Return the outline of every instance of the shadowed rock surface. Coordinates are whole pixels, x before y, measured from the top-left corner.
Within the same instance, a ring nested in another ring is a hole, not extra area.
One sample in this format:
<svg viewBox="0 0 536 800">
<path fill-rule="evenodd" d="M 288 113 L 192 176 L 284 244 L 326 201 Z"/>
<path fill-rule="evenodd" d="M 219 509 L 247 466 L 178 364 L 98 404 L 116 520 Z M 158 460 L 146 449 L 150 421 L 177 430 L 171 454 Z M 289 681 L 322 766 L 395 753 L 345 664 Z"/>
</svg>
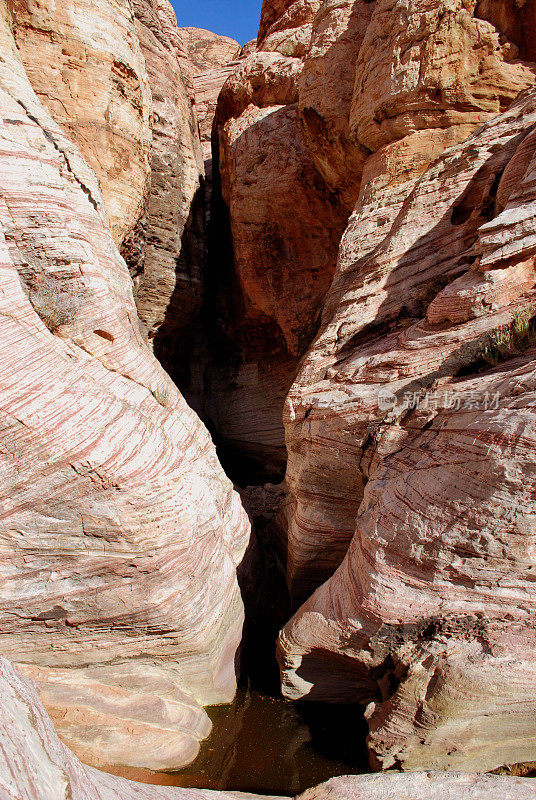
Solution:
<svg viewBox="0 0 536 800">
<path fill-rule="evenodd" d="M 204 166 L 196 119 L 181 66 L 184 62 L 183 49 L 172 7 L 166 0 L 135 0 L 136 28 L 145 60 L 152 97 L 151 183 L 146 205 L 131 239 L 123 248 L 133 277 L 138 313 L 149 341 L 160 361 L 169 372 L 174 364 L 182 365 L 187 361 L 203 295 L 204 238 L 203 195 Z"/>
</svg>

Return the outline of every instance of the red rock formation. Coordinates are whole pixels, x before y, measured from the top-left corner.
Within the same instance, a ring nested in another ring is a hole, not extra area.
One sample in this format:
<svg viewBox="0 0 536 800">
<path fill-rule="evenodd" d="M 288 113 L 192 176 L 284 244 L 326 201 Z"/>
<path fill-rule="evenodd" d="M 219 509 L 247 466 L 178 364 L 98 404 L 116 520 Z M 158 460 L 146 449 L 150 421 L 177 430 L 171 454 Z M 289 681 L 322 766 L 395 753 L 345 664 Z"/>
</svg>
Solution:
<svg viewBox="0 0 536 800">
<path fill-rule="evenodd" d="M 3 658 L 0 662 L 0 734 L 3 742 L 0 757 L 0 785 L 5 798 L 23 797 L 27 800 L 40 800 L 44 797 L 59 800 L 67 796 L 73 800 L 234 800 L 277 800 L 245 793 L 220 792 L 149 786 L 105 774 L 82 764 L 59 740 L 30 682 L 23 677 Z M 534 800 L 533 782 L 529 779 L 428 773 L 415 775 L 357 776 L 338 778 L 300 795 L 301 800 L 322 800 L 335 797 L 339 800 L 386 800 L 395 796 L 401 800 L 449 800 L 453 797 L 470 796 L 474 800 L 499 800 L 515 796 L 516 800 Z"/>
<path fill-rule="evenodd" d="M 321 0 L 263 0 L 260 24 L 257 41 L 259 49 L 265 51 L 275 51 L 287 56 L 304 57 L 310 49 L 312 28 L 314 18 L 321 5 Z"/>
<path fill-rule="evenodd" d="M 90 16 L 85 5 L 70 0 L 51 3 L 26 0 L 10 0 L 9 4 L 16 20 L 14 35 L 30 81 L 39 98 L 68 136 L 77 146 L 99 181 L 114 240 L 119 245 L 134 226 L 140 214 L 148 186 L 149 173 L 151 96 L 144 60 L 136 32 L 131 6 L 127 0 L 97 0 L 92 3 Z"/>
<path fill-rule="evenodd" d="M 285 47 L 278 48 L 272 36 L 286 35 L 288 25 L 307 25 L 313 11 L 288 15 L 266 26 L 266 14 L 272 13 L 263 8 L 259 49 L 242 60 L 223 88 L 218 104 L 217 123 L 222 200 L 215 211 L 217 240 L 213 246 L 211 273 L 215 278 L 210 316 L 216 323 L 198 402 L 224 446 L 229 461 L 246 456 L 259 476 L 282 477 L 286 459 L 281 418 L 284 399 L 296 371 L 299 359 L 314 336 L 323 299 L 332 278 L 338 244 L 346 219 L 337 197 L 319 175 L 302 135 L 298 103 L 298 79 L 304 63 Z M 231 255 L 229 259 L 221 245 L 228 217 Z M 262 30 L 269 31 L 263 40 Z"/>
<path fill-rule="evenodd" d="M 200 136 L 202 144 L 207 176 L 211 178 L 212 144 L 211 140 L 212 130 L 218 98 L 223 85 L 236 68 L 236 62 L 233 61 L 196 74 L 192 80 L 194 91 L 196 112 L 199 125 Z"/>
<path fill-rule="evenodd" d="M 200 705 L 232 699 L 235 685 L 234 656 L 242 631 L 242 609 L 235 573 L 247 541 L 249 522 L 219 465 L 209 436 L 140 337 L 130 277 L 109 232 L 95 175 L 32 91 L 11 34 L 13 22 L 4 3 L 0 16 L 0 107 L 2 112 L 0 131 L 0 303 L 1 519 L 0 650 L 36 678 L 63 737 L 85 760 L 172 769 L 193 758 L 210 725 Z"/>
<path fill-rule="evenodd" d="M 120 245 L 133 275 L 138 312 L 149 340 L 163 363 L 186 362 L 202 298 L 202 272 L 204 257 L 203 200 L 201 186 L 203 166 L 197 126 L 183 73 L 185 65 L 189 76 L 190 65 L 171 5 L 165 0 L 137 0 L 132 5 L 122 0 L 115 3 L 102 2 L 93 8 L 90 20 L 85 7 L 75 2 L 50 5 L 13 0 L 16 40 L 33 87 L 54 118 L 77 145 L 97 175 L 116 244 Z"/>
<path fill-rule="evenodd" d="M 372 3 L 345 0 L 345 2 L 323 2 L 315 17 L 311 28 L 311 47 L 305 59 L 299 85 L 300 116 L 306 141 L 316 166 L 330 188 L 338 192 L 349 214 L 353 209 L 357 198 L 364 163 L 370 151 L 350 134 L 350 110 L 356 77 L 356 64 L 374 7 Z"/>
<path fill-rule="evenodd" d="M 531 575 L 534 551 L 533 447 L 535 373 L 534 328 L 534 130 L 536 123 L 536 93 L 534 89 L 459 145 L 450 149 L 429 168 L 382 227 L 383 236 L 360 237 L 371 218 L 375 192 L 365 189 L 342 246 L 340 266 L 327 306 L 325 324 L 290 395 L 287 410 L 291 485 L 296 503 L 292 519 L 291 572 L 299 589 L 331 569 L 353 533 L 352 544 L 340 568 L 305 604 L 283 632 L 280 642 L 287 696 L 369 702 L 370 748 L 376 767 L 488 769 L 533 758 L 535 745 L 533 694 L 535 675 L 536 602 Z"/>
<path fill-rule="evenodd" d="M 477 124 L 506 108 L 508 102 L 533 81 L 533 67 L 521 59 L 512 26 L 495 24 L 483 19 L 488 10 L 459 5 L 442 14 L 440 4 L 424 5 L 421 0 L 398 4 L 349 0 L 335 3 L 306 0 L 264 0 L 256 51 L 247 56 L 224 86 L 218 108 L 219 160 L 224 202 L 219 219 L 229 216 L 232 257 L 226 258 L 220 227 L 210 281 L 216 297 L 208 317 L 218 320 L 213 351 L 204 374 L 204 414 L 226 446 L 250 456 L 274 477 L 284 469 L 283 435 L 280 423 L 281 398 L 315 331 L 320 308 L 335 267 L 335 250 L 349 215 L 365 186 L 379 194 L 389 186 L 401 202 L 420 173 L 447 147 L 465 138 Z M 232 359 L 221 358 L 221 349 L 233 352 Z M 394 213 L 397 202 L 391 202 L 385 214 Z M 341 533 L 343 553 L 349 537 Z M 295 534 L 291 529 L 291 551 Z"/>
<path fill-rule="evenodd" d="M 491 117 L 534 80 L 534 65 L 513 58 L 518 52 L 514 43 L 501 40 L 501 32 L 466 9 L 441 16 L 439 5 L 422 8 L 418 0 L 409 6 L 375 3 L 365 35 L 360 27 L 366 14 L 354 3 L 352 13 L 360 47 L 355 63 L 355 84 L 349 116 L 349 137 L 374 151 L 363 167 L 359 198 L 340 247 L 337 272 L 325 305 L 323 332 L 311 351 L 291 393 L 287 432 L 289 463 L 287 478 L 290 489 L 289 542 L 289 575 L 296 597 L 304 597 L 330 576 L 343 557 L 355 529 L 355 516 L 363 494 L 363 477 L 359 469 L 348 470 L 345 461 L 355 451 L 355 438 L 344 422 L 334 438 L 339 444 L 335 458 L 331 437 L 311 435 L 311 426 L 317 424 L 308 416 L 303 424 L 297 406 L 308 405 L 309 394 L 315 394 L 315 381 L 326 377 L 344 397 L 343 382 L 326 371 L 353 350 L 366 326 L 383 326 L 384 332 L 396 314 L 414 316 L 420 312 L 417 301 L 411 298 L 413 276 L 408 266 L 399 290 L 404 296 L 394 312 L 389 303 L 395 293 L 388 278 L 392 266 L 375 267 L 375 251 L 398 226 L 397 216 L 420 175 L 446 148 L 465 138 L 479 121 Z M 317 130 L 330 132 L 329 164 L 337 164 L 336 152 L 345 138 L 341 117 L 330 118 L 326 91 Z M 333 52 L 348 46 L 345 37 L 335 38 L 328 57 L 316 65 L 311 53 L 311 93 L 321 83 L 325 60 L 333 66 Z M 348 10 L 338 6 L 331 16 L 318 13 L 315 23 L 321 31 L 337 31 L 336 21 Z M 422 201 L 422 218 L 429 219 L 434 206 Z M 459 228 L 455 228 L 454 250 L 463 252 Z M 307 59 L 299 90 L 302 98 Z M 396 263 L 388 255 L 385 264 Z"/>
<path fill-rule="evenodd" d="M 230 37 L 222 36 L 206 30 L 193 27 L 184 27 L 179 29 L 179 33 L 194 75 L 199 75 L 213 70 L 217 70 L 222 66 L 238 59 L 242 50 L 239 43 Z"/>
</svg>

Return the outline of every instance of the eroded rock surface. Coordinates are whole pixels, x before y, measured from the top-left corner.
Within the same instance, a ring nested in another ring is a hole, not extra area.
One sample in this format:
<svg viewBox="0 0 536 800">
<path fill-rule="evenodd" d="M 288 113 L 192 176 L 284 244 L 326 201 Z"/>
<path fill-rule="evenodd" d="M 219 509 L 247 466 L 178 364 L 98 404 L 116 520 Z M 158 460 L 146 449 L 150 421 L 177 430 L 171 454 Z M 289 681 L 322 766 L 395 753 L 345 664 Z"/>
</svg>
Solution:
<svg viewBox="0 0 536 800">
<path fill-rule="evenodd" d="M 193 758 L 210 725 L 201 705 L 231 699 L 235 689 L 234 654 L 242 633 L 242 609 L 235 572 L 247 543 L 249 525 L 239 499 L 219 465 L 209 435 L 155 359 L 140 335 L 130 276 L 110 233 L 97 179 L 77 149 L 43 107 L 29 83 L 13 39 L 10 12 L 3 3 L 0 18 L 0 89 L 2 118 L 0 132 L 0 315 L 1 519 L 0 650 L 35 678 L 64 740 L 86 760 L 163 769 L 177 767 Z"/>
<path fill-rule="evenodd" d="M 408 4 L 376 3 L 367 12 L 358 4 L 324 4 L 314 20 L 312 46 L 305 62 L 300 85 L 300 99 L 308 145 L 328 183 L 350 187 L 336 155 L 345 149 L 346 136 L 372 153 L 363 164 L 357 203 L 341 243 L 336 274 L 323 311 L 323 332 L 311 350 L 290 397 L 287 437 L 289 456 L 288 480 L 293 508 L 289 521 L 289 577 L 297 600 L 308 596 L 321 582 L 330 576 L 344 555 L 355 530 L 355 515 L 363 496 L 362 469 L 347 470 L 344 453 L 356 452 L 353 434 L 343 428 L 337 435 L 338 447 L 311 432 L 311 418 L 302 425 L 300 412 L 292 424 L 293 406 L 306 404 L 322 375 L 344 393 L 335 372 L 323 372 L 358 346 L 362 330 L 375 341 L 388 333 L 391 322 L 398 314 L 411 318 L 422 313 L 413 297 L 413 265 L 429 254 L 417 247 L 414 261 L 405 268 L 397 293 L 391 285 L 390 271 L 413 238 L 409 222 L 397 238 L 398 252 L 391 254 L 389 232 L 397 232 L 402 207 L 424 170 L 447 149 L 466 138 L 475 126 L 501 112 L 518 93 L 534 82 L 535 63 L 521 59 L 514 28 L 503 30 L 479 16 L 474 6 L 442 13 L 440 4 L 424 5 L 418 0 Z M 464 215 L 471 216 L 471 202 L 483 202 L 478 195 L 469 197 L 458 212 L 453 194 L 444 220 L 437 217 L 432 194 L 421 201 L 421 218 L 413 217 L 417 231 L 423 220 L 437 228 L 437 246 L 446 247 L 449 240 L 460 260 L 466 247 L 460 237 Z M 355 59 L 355 80 L 350 103 L 347 84 L 337 79 L 339 103 L 330 105 L 327 90 L 323 95 L 320 87 L 336 78 L 336 53 L 351 50 L 352 36 L 360 50 Z M 487 287 L 483 300 L 505 291 L 503 279 L 500 288 Z M 456 222 L 443 240 L 439 237 L 452 213 Z M 376 249 L 382 246 L 389 254 L 376 265 Z M 309 124 L 306 108 L 315 109 L 313 128 Z M 457 171 L 454 166 L 443 178 L 448 183 Z M 438 322 L 439 306 L 430 310 L 431 318 Z M 392 296 L 399 298 L 396 313 L 390 305 Z M 435 189 L 437 196 L 448 195 L 438 184 Z M 442 272 L 433 280 L 450 281 Z M 504 39 L 509 30 L 513 40 Z M 362 304 L 352 302 L 360 296 Z"/>
<path fill-rule="evenodd" d="M 0 789 L 3 797 L 31 800 L 62 800 L 66 797 L 81 800 L 277 800 L 269 797 L 242 793 L 209 791 L 149 786 L 109 775 L 82 764 L 59 740 L 31 683 L 20 675 L 5 659 L 0 659 L 0 733 L 2 741 L 0 756 Z M 354 776 L 337 778 L 300 795 L 301 800 L 321 800 L 335 797 L 339 800 L 386 800 L 395 796 L 404 800 L 450 800 L 455 797 L 470 797 L 475 800 L 502 800 L 512 798 L 519 800 L 533 800 L 536 791 L 530 779 L 489 776 L 467 776 L 452 774 L 428 773 L 411 775 Z"/>
<path fill-rule="evenodd" d="M 303 137 L 298 106 L 298 83 L 304 60 L 292 50 L 260 38 L 258 49 L 243 58 L 222 89 L 217 109 L 218 161 L 221 195 L 216 194 L 217 242 L 212 245 L 211 269 L 213 297 L 210 316 L 215 321 L 199 404 L 219 437 L 231 463 L 235 453 L 244 454 L 257 473 L 275 480 L 283 476 L 286 457 L 281 419 L 284 398 L 293 379 L 299 360 L 315 333 L 323 300 L 332 278 L 338 244 L 347 218 L 335 193 L 327 186 L 314 164 Z M 305 25 L 301 13 L 276 21 L 268 27 L 276 34 L 287 31 L 286 25 Z M 227 233 L 230 239 L 228 252 L 220 245 Z M 260 30 L 265 24 L 265 8 Z"/>
<path fill-rule="evenodd" d="M 333 798 L 340 800 L 390 800 L 395 797 L 399 800 L 453 800 L 457 798 L 471 798 L 471 800 L 501 800 L 506 797 L 524 800 L 532 800 L 535 790 L 532 784 L 526 779 L 522 782 L 499 782 L 497 777 L 481 775 L 476 776 L 451 773 L 431 773 L 424 774 L 357 776 L 347 776 L 334 779 L 318 787 L 310 789 L 300 796 L 300 800 L 326 800 Z"/>
<path fill-rule="evenodd" d="M 195 76 L 213 69 L 218 69 L 222 66 L 239 58 L 241 50 L 239 43 L 232 38 L 220 35 L 207 30 L 193 27 L 184 27 L 179 29 L 179 33 L 183 41 L 187 56 Z"/>
<path fill-rule="evenodd" d="M 91 3 L 91 15 L 83 3 L 73 0 L 51 3 L 29 0 L 10 0 L 9 4 L 16 22 L 13 33 L 29 79 L 38 97 L 67 135 L 77 146 L 99 181 L 114 240 L 118 246 L 137 223 L 146 196 L 150 174 L 151 117 L 151 97 L 145 63 L 136 32 L 132 6 L 129 0 L 99 0 Z"/>
<path fill-rule="evenodd" d="M 254 796 L 249 794 L 155 787 L 133 782 L 101 772 L 80 762 L 72 752 L 60 741 L 32 684 L 25 678 L 5 659 L 0 659 L 0 732 L 2 743 L 0 758 L 0 790 L 3 798 L 23 798 L 27 800 L 63 800 L 67 797 L 77 800 L 231 800 L 254 800 Z M 271 800 L 260 795 L 257 800 Z"/>
<path fill-rule="evenodd" d="M 203 186 L 204 167 L 196 120 L 181 66 L 184 62 L 183 46 L 172 7 L 166 0 L 135 0 L 136 28 L 146 65 L 152 96 L 153 114 L 151 160 L 151 186 L 146 205 L 129 249 L 135 248 L 137 236 L 142 241 L 139 263 L 130 264 L 134 279 L 137 309 L 149 340 L 162 364 L 170 371 L 176 363 L 179 369 L 187 359 L 203 296 L 204 235 Z"/>
<path fill-rule="evenodd" d="M 91 16 L 79 1 L 50 5 L 14 0 L 11 4 L 16 21 L 14 34 L 32 86 L 55 120 L 77 146 L 97 175 L 115 242 L 119 245 L 134 278 L 137 308 L 147 336 L 164 366 L 186 362 L 202 299 L 202 273 L 204 260 L 203 159 L 188 79 L 193 68 L 173 10 L 167 0 L 140 0 L 92 5 Z"/>
<path fill-rule="evenodd" d="M 340 701 L 350 698 L 369 703 L 369 747 L 376 767 L 492 769 L 503 764 L 534 760 L 535 741 L 533 697 L 536 669 L 532 654 L 536 630 L 535 595 L 532 578 L 536 514 L 533 486 L 535 360 L 534 315 L 534 143 L 536 91 L 530 90 L 511 107 L 434 162 L 390 212 L 372 186 L 366 185 L 343 241 L 338 272 L 327 302 L 323 328 L 288 399 L 286 418 L 291 461 L 288 478 L 296 505 L 291 513 L 290 571 L 297 591 L 327 575 L 351 539 L 351 545 L 340 568 L 301 608 L 282 634 L 280 644 L 286 695 Z M 382 214 L 382 233 L 374 233 Z"/>
<path fill-rule="evenodd" d="M 349 0 L 316 2 L 309 0 L 264 0 L 256 49 L 248 52 L 224 86 L 218 104 L 219 165 L 223 200 L 217 214 L 221 223 L 209 278 L 213 297 L 209 299 L 207 317 L 215 321 L 207 365 L 195 399 L 225 448 L 246 454 L 272 480 L 283 473 L 285 462 L 280 403 L 317 328 L 320 310 L 335 270 L 335 252 L 353 208 L 371 208 L 373 200 L 363 195 L 393 192 L 393 202 L 385 202 L 379 221 L 384 226 L 426 167 L 448 147 L 466 138 L 476 126 L 500 112 L 534 80 L 534 65 L 519 28 L 524 12 L 511 11 L 504 19 L 494 9 L 472 3 L 444 9 L 440 3 Z M 374 228 L 380 229 L 372 215 L 360 229 L 371 245 Z M 226 225 L 230 241 L 228 251 L 222 245 Z M 348 534 L 338 534 L 344 554 Z M 291 529 L 290 548 L 295 549 L 296 532 Z M 252 216 L 262 229 L 262 235 L 256 231 Z"/>
</svg>

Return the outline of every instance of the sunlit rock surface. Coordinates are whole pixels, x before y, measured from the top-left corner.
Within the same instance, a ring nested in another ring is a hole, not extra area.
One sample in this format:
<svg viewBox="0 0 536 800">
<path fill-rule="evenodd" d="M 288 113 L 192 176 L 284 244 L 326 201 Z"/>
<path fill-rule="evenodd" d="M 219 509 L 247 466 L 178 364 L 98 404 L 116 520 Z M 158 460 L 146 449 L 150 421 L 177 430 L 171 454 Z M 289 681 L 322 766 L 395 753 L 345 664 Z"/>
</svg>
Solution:
<svg viewBox="0 0 536 800">
<path fill-rule="evenodd" d="M 532 800 L 536 791 L 529 779 L 501 779 L 494 776 L 482 775 L 467 775 L 452 773 L 430 773 L 422 774 L 357 776 L 349 776 L 336 778 L 318 787 L 310 789 L 300 796 L 300 800 L 362 800 L 434 800 L 454 800 L 458 798 L 467 798 L 473 800 L 502 800 L 507 797 L 522 800 Z"/>
<path fill-rule="evenodd" d="M 1 514 L 0 651 L 36 679 L 62 736 L 85 760 L 160 768 L 177 767 L 193 758 L 210 725 L 201 705 L 232 699 L 235 687 L 234 658 L 242 627 L 242 607 L 234 571 L 246 546 L 249 524 L 238 497 L 220 467 L 209 435 L 155 359 L 140 335 L 129 274 L 110 234 L 95 174 L 39 101 L 28 80 L 14 43 L 9 9 L 3 3 L 0 18 L 0 94 L 2 115 L 0 133 L 0 324 L 1 328 L 0 435 Z"/>
<path fill-rule="evenodd" d="M 194 27 L 183 27 L 179 29 L 179 34 L 183 42 L 189 62 L 192 66 L 193 74 L 198 75 L 213 69 L 218 69 L 222 66 L 239 58 L 241 50 L 239 43 L 230 37 L 220 35 L 207 30 Z"/>
<path fill-rule="evenodd" d="M 335 2 L 329 1 L 321 3 L 312 25 L 310 50 L 305 58 L 299 85 L 299 97 L 300 115 L 305 138 L 315 164 L 330 188 L 338 192 L 349 214 L 353 209 L 358 193 L 364 162 L 371 151 L 350 135 L 350 110 L 356 78 L 356 63 L 374 8 L 374 3 L 349 0 Z"/>
<path fill-rule="evenodd" d="M 29 800 L 171 800 L 276 800 L 268 797 L 249 794 L 148 786 L 106 774 L 83 764 L 61 743 L 31 683 L 17 672 L 7 660 L 0 659 L 0 733 L 2 744 L 0 752 L 0 791 L 5 798 L 23 798 Z M 339 800 L 387 800 L 395 796 L 403 800 L 449 800 L 461 797 L 470 797 L 474 800 L 502 800 L 513 797 L 517 800 L 532 800 L 536 794 L 531 779 L 428 773 L 411 775 L 354 776 L 337 778 L 300 795 L 301 800 L 322 800 L 332 798 Z"/>
<path fill-rule="evenodd" d="M 52 3 L 41 0 L 8 0 L 15 20 L 14 36 L 29 79 L 38 97 L 66 134 L 77 146 L 99 181 L 114 240 L 118 245 L 134 227 L 144 203 L 150 174 L 151 116 L 151 96 L 144 57 L 137 37 L 132 5 L 128 0 L 92 0 L 90 13 L 87 5 L 77 0 L 62 0 Z"/>
<path fill-rule="evenodd" d="M 279 642 L 286 696 L 338 701 L 352 699 L 368 703 L 369 747 L 375 767 L 488 770 L 504 764 L 533 760 L 536 744 L 534 717 L 536 594 L 533 581 L 536 510 L 533 488 L 536 372 L 534 239 L 536 91 L 530 90 L 511 107 L 434 162 L 396 209 L 385 212 L 381 236 L 373 232 L 384 212 L 381 198 L 365 187 L 342 244 L 339 267 L 327 304 L 322 329 L 289 396 L 286 412 L 292 496 L 290 572 L 297 592 L 328 576 L 351 539 L 347 555 L 335 574 L 304 604 L 285 629 Z"/>
<path fill-rule="evenodd" d="M 441 152 L 467 137 L 475 127 L 500 112 L 535 79 L 532 51 L 522 31 L 527 10 L 473 3 L 445 8 L 439 3 L 349 0 L 316 2 L 309 0 L 264 0 L 256 49 L 249 46 L 246 55 L 223 87 L 218 106 L 219 162 L 223 193 L 221 209 L 215 211 L 221 222 L 210 275 L 209 319 L 217 320 L 196 403 L 230 453 L 245 453 L 272 480 L 283 475 L 285 460 L 280 403 L 317 329 L 320 311 L 335 269 L 333 239 L 338 243 L 352 210 L 370 205 L 362 193 L 393 194 L 392 202 L 387 200 L 376 225 L 372 214 L 363 236 L 371 238 L 370 227 L 381 227 L 407 195 L 412 184 Z M 263 224 L 263 236 L 258 237 L 247 213 Z M 336 550 L 346 550 L 349 535 L 341 532 Z M 291 555 L 297 544 L 293 526 L 290 535 Z M 226 229 L 229 236 L 228 250 L 223 242 Z"/>
<path fill-rule="evenodd" d="M 324 2 L 314 21 L 311 48 L 305 60 L 299 88 L 300 107 L 307 144 L 328 184 L 353 192 L 344 168 L 352 157 L 361 160 L 364 151 L 372 154 L 363 163 L 357 202 L 341 244 L 335 277 L 323 313 L 323 330 L 318 342 L 314 344 L 290 394 L 291 405 L 301 405 L 322 373 L 325 352 L 327 364 L 347 357 L 359 342 L 360 332 L 368 326 L 366 335 L 378 342 L 395 315 L 421 316 L 411 297 L 399 302 L 396 314 L 388 306 L 394 291 L 388 276 L 392 267 L 375 266 L 375 252 L 399 226 L 398 215 L 420 175 L 446 149 L 465 139 L 477 125 L 503 111 L 518 93 L 533 83 L 536 67 L 526 46 L 522 46 L 518 25 L 488 21 L 482 9 L 472 6 L 444 10 L 440 3 L 379 2 L 372 4 Z M 354 451 L 354 436 L 343 428 L 335 439 L 311 435 L 311 418 L 302 426 L 299 413 L 294 426 L 291 411 L 287 426 L 288 476 L 292 509 L 289 520 L 289 578 L 297 600 L 308 596 L 339 564 L 355 531 L 355 515 L 362 498 L 363 480 L 360 469 L 347 470 L 345 453 Z M 435 196 L 447 195 L 440 183 L 421 203 L 422 219 L 440 223 L 435 206 Z M 355 76 L 350 100 L 348 82 L 338 77 L 338 58 L 348 61 L 350 52 Z M 412 292 L 412 265 L 408 265 L 400 281 L 399 294 Z M 463 249 L 458 224 L 450 235 L 456 250 Z M 411 232 L 409 222 L 398 239 L 401 253 Z M 364 299 L 358 307 L 349 301 L 358 294 Z M 454 166 L 445 177 L 446 185 L 458 170 Z M 438 322 L 439 307 L 430 310 L 431 318 Z M 345 381 L 324 374 L 328 381 L 339 384 Z M 505 290 L 488 287 L 488 296 Z M 433 279 L 451 281 L 442 272 Z M 470 214 L 471 197 L 462 213 Z M 452 207 L 457 203 L 454 195 L 450 194 Z M 372 326 L 385 326 L 374 333 Z"/>
<path fill-rule="evenodd" d="M 91 4 L 91 11 L 79 0 L 51 4 L 9 0 L 15 19 L 14 34 L 32 86 L 55 120 L 78 147 L 99 181 L 114 240 L 121 247 L 134 279 L 137 308 L 146 333 L 163 363 L 186 360 L 202 299 L 202 272 L 204 256 L 203 203 L 201 186 L 203 167 L 197 124 L 183 73 L 190 65 L 171 5 L 166 0 L 104 1 Z"/>
</svg>

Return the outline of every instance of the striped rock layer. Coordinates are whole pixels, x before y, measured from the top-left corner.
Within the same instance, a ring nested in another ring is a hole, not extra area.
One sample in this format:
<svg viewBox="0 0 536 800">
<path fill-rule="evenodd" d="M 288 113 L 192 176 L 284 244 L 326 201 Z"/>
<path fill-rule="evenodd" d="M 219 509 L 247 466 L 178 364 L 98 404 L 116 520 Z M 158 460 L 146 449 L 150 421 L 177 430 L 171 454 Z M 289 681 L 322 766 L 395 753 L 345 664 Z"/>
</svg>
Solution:
<svg viewBox="0 0 536 800">
<path fill-rule="evenodd" d="M 435 0 L 382 0 L 372 3 L 361 0 L 264 0 L 256 48 L 243 59 L 225 85 L 218 103 L 217 126 L 222 198 L 217 215 L 222 224 L 214 244 L 209 318 L 214 328 L 202 381 L 203 413 L 221 439 L 230 463 L 245 455 L 263 479 L 283 478 L 287 456 L 282 419 L 284 401 L 302 359 L 318 330 L 324 300 L 335 273 L 340 240 L 362 189 L 371 182 L 402 197 L 408 186 L 443 150 L 465 139 L 475 127 L 506 109 L 515 96 L 534 82 L 533 49 L 522 31 L 527 8 L 497 0 L 490 4 L 458 1 L 447 6 Z M 294 523 L 290 535 L 291 559 L 297 547 Z M 297 467 L 291 466 L 290 479 L 295 483 Z M 225 245 L 225 233 L 229 238 L 229 254 Z"/>
<path fill-rule="evenodd" d="M 534 586 L 536 527 L 534 440 L 536 428 L 535 243 L 536 90 L 525 91 L 512 106 L 439 157 L 425 172 L 388 191 L 397 177 L 378 176 L 378 162 L 374 163 L 342 242 L 337 273 L 326 304 L 322 329 L 304 363 L 287 401 L 286 420 L 290 459 L 290 572 L 297 595 L 330 576 L 290 620 L 279 639 L 284 691 L 290 697 L 368 703 L 369 747 L 374 767 L 488 770 L 501 765 L 533 760 L 536 744 L 534 689 L 536 685 L 536 593 Z"/>
<path fill-rule="evenodd" d="M 91 10 L 80 0 L 53 3 L 10 0 L 16 41 L 31 84 L 52 117 L 75 144 L 98 178 L 113 237 L 127 261 L 134 281 L 137 310 L 149 340 L 162 364 L 186 361 L 202 300 L 202 272 L 204 257 L 204 226 L 202 202 L 203 163 L 197 123 L 192 103 L 193 94 L 187 48 L 168 0 L 101 0 L 91 4 Z"/>
<path fill-rule="evenodd" d="M 23 797 L 27 800 L 164 800 L 277 800 L 269 797 L 241 793 L 180 789 L 144 785 L 106 774 L 82 764 L 59 740 L 31 683 L 18 672 L 3 658 L 0 662 L 0 733 L 2 741 L 0 756 L 0 795 L 3 800 L 12 800 Z M 300 795 L 300 800 L 327 800 L 332 797 L 341 800 L 390 800 L 393 796 L 405 800 L 452 800 L 463 797 L 479 800 L 532 800 L 536 795 L 531 779 L 433 773 L 408 775 L 353 776 L 337 778 Z"/>
<path fill-rule="evenodd" d="M 0 9 L 0 486 L 0 651 L 34 678 L 62 738 L 85 760 L 163 769 L 180 766 L 196 756 L 199 741 L 211 727 L 202 705 L 231 699 L 235 689 L 234 654 L 242 633 L 242 608 L 235 571 L 247 543 L 249 524 L 236 494 L 220 467 L 209 435 L 156 360 L 140 334 L 130 275 L 114 243 L 97 178 L 75 145 L 45 109 L 30 84 L 13 37 L 16 24 L 6 3 Z"/>
</svg>

